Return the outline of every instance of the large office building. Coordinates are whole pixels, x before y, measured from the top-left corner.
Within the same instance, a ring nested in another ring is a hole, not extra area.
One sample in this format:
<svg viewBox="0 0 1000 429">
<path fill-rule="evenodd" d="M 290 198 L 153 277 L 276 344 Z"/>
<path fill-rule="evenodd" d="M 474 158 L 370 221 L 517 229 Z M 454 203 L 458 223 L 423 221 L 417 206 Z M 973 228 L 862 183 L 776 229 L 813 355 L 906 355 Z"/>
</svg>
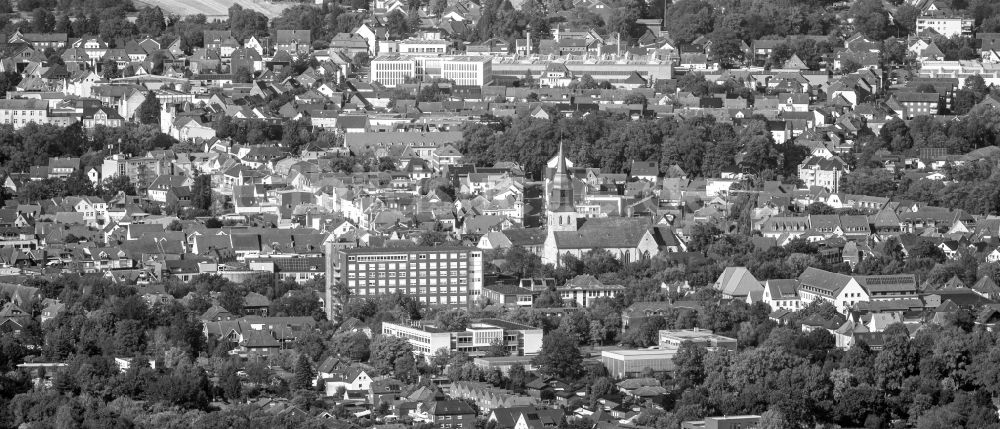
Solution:
<svg viewBox="0 0 1000 429">
<path fill-rule="evenodd" d="M 440 78 L 454 81 L 456 85 L 469 86 L 481 86 L 489 84 L 493 81 L 492 74 L 492 56 L 428 56 L 389 54 L 376 57 L 371 63 L 371 83 L 377 82 L 387 87 L 394 87 L 404 83 L 408 78 L 417 78 L 423 80 L 428 80 Z"/>
<path fill-rule="evenodd" d="M 469 324 L 465 330 L 449 331 L 430 324 L 421 325 L 417 324 L 411 326 L 386 322 L 382 323 L 382 334 L 407 339 L 411 344 L 416 355 L 426 357 L 433 355 L 437 350 L 444 349 L 450 352 L 463 352 L 473 357 L 482 357 L 488 348 L 497 341 L 502 341 L 511 356 L 536 355 L 541 350 L 543 333 L 542 329 L 506 321 L 491 319 L 482 319 Z"/>
<path fill-rule="evenodd" d="M 481 249 L 471 247 L 431 246 L 387 248 L 376 248 L 364 247 L 335 250 L 328 245 L 327 260 L 327 294 L 326 298 L 327 314 L 331 315 L 333 300 L 332 291 L 336 282 L 343 282 L 353 298 L 362 298 L 399 292 L 414 297 L 422 303 L 433 306 L 466 307 L 481 294 L 483 283 L 483 258 Z"/>
<path fill-rule="evenodd" d="M 492 72 L 497 83 L 519 79 L 527 75 L 539 78 L 556 67 L 565 73 L 563 79 L 578 79 L 585 75 L 589 75 L 597 81 L 607 81 L 614 85 L 622 84 L 635 73 L 648 82 L 672 78 L 673 66 L 671 62 L 650 57 L 616 57 L 612 56 L 596 57 L 581 55 L 542 55 L 538 56 L 496 56 L 492 62 Z"/>
</svg>

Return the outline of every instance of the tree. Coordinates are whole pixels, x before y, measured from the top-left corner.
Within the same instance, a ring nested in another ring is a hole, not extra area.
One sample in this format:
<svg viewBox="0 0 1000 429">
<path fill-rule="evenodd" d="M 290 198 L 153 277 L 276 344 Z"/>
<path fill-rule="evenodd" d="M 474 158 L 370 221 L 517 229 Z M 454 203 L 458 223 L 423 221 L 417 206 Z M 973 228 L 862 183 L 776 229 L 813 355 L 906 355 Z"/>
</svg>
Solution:
<svg viewBox="0 0 1000 429">
<path fill-rule="evenodd" d="M 781 412 L 773 409 L 770 409 L 761 415 L 761 419 L 758 427 L 761 429 L 786 429 L 791 427 Z"/>
<path fill-rule="evenodd" d="M 532 359 L 532 363 L 538 366 L 540 372 L 544 374 L 575 379 L 583 373 L 582 356 L 575 339 L 555 333 L 548 333 L 543 338 L 542 348 L 537 356 Z"/>
<path fill-rule="evenodd" d="M 808 205 L 805 209 L 805 213 L 812 215 L 824 215 L 835 214 L 835 210 L 831 207 L 823 202 L 815 202 Z"/>
<path fill-rule="evenodd" d="M 638 93 L 632 93 L 627 96 L 623 101 L 624 104 L 633 104 L 646 105 L 647 100 L 644 94 Z"/>
<path fill-rule="evenodd" d="M 320 302 L 316 297 L 316 292 L 309 290 L 290 291 L 272 302 L 269 310 L 271 315 L 276 316 L 312 316 L 322 311 Z"/>
<path fill-rule="evenodd" d="M 508 377 L 510 380 L 510 388 L 515 390 L 523 388 L 526 382 L 527 378 L 527 373 L 525 368 L 521 363 L 513 364 L 508 372 Z"/>
<path fill-rule="evenodd" d="M 235 401 L 242 396 L 242 382 L 238 374 L 238 367 L 234 361 L 228 361 L 222 368 L 219 377 L 219 385 L 222 389 L 225 398 L 231 402 Z"/>
<path fill-rule="evenodd" d="M 115 61 L 109 58 L 101 63 L 101 74 L 102 78 L 107 79 L 112 79 L 121 77 L 121 73 L 117 65 L 117 61 Z"/>
<path fill-rule="evenodd" d="M 368 361 L 370 354 L 371 340 L 362 332 L 353 332 L 339 335 L 334 337 L 331 345 L 334 353 L 338 356 L 345 357 L 357 362 L 363 362 Z"/>
<path fill-rule="evenodd" d="M 670 5 L 667 10 L 664 25 L 677 42 L 684 44 L 690 43 L 699 36 L 710 33 L 713 28 L 713 8 L 710 3 L 700 0 L 677 2 Z"/>
<path fill-rule="evenodd" d="M 695 343 L 690 341 L 684 341 L 673 358 L 673 362 L 676 368 L 676 377 L 678 385 L 684 387 L 692 387 L 701 385 L 705 378 L 704 359 L 707 354 L 707 350 L 704 345 Z"/>
<path fill-rule="evenodd" d="M 384 335 L 376 335 L 371 342 L 370 355 L 369 364 L 375 368 L 379 373 L 385 375 L 393 372 L 397 358 L 406 354 L 412 354 L 412 347 L 408 341 L 399 337 Z"/>
<path fill-rule="evenodd" d="M 539 294 L 539 296 L 534 299 L 532 305 L 536 308 L 555 308 L 562 307 L 564 303 L 563 302 L 560 293 L 552 289 L 546 289 Z"/>
<path fill-rule="evenodd" d="M 32 13 L 32 30 L 37 33 L 48 33 L 52 31 L 56 23 L 56 18 L 51 12 L 44 8 L 35 8 Z"/>
<path fill-rule="evenodd" d="M 486 357 L 505 357 L 510 355 L 510 352 L 507 348 L 503 338 L 498 338 L 491 342 L 486 351 Z"/>
<path fill-rule="evenodd" d="M 116 347 L 117 354 L 121 356 L 130 357 L 143 352 L 146 346 L 145 332 L 140 321 L 136 320 L 122 320 L 117 323 L 115 327 Z"/>
<path fill-rule="evenodd" d="M 742 49 L 741 41 L 738 34 L 729 28 L 721 27 L 716 29 L 708 36 L 712 43 L 711 55 L 712 59 L 727 67 L 732 67 L 742 62 L 745 54 Z"/>
<path fill-rule="evenodd" d="M 151 8 L 147 7 L 139 11 L 136 21 L 136 26 L 138 31 L 149 35 L 153 37 L 158 37 L 164 30 L 166 26 L 164 16 L 162 10 L 158 7 Z"/>
<path fill-rule="evenodd" d="M 884 144 L 888 146 L 893 153 L 900 153 L 909 149 L 913 146 L 913 140 L 910 135 L 909 128 L 904 121 L 899 118 L 894 118 L 886 123 L 880 130 L 879 135 Z M 932 87 L 930 92 L 936 92 Z"/>
<path fill-rule="evenodd" d="M 244 67 L 238 67 L 233 73 L 233 81 L 237 83 L 249 83 L 253 82 L 253 75 L 252 71 Z"/>
<path fill-rule="evenodd" d="M 394 360 L 393 373 L 396 378 L 405 383 L 412 383 L 417 380 L 418 376 L 416 365 L 413 354 L 411 353 L 406 353 L 399 356 Z"/>
<path fill-rule="evenodd" d="M 882 2 L 878 0 L 859 0 L 852 5 L 849 13 L 853 18 L 855 28 L 866 36 L 874 40 L 884 40 L 889 36 L 889 32 L 892 27 L 889 23 L 889 18 L 888 13 L 884 8 Z"/>
<path fill-rule="evenodd" d="M 6 71 L 0 74 L 0 97 L 6 97 L 6 93 L 11 89 L 15 88 L 21 79 L 21 75 L 14 71 Z"/>
<path fill-rule="evenodd" d="M 315 378 L 315 374 L 313 370 L 312 365 L 308 357 L 304 354 L 300 354 L 295 365 L 294 380 L 293 387 L 297 389 L 309 389 L 313 384 Z"/>
<path fill-rule="evenodd" d="M 228 9 L 230 29 L 235 40 L 244 40 L 254 36 L 259 36 L 266 35 L 268 31 L 268 18 L 259 12 L 251 9 L 245 9 L 238 4 L 235 4 Z"/>
<path fill-rule="evenodd" d="M 136 112 L 136 115 L 140 123 L 151 125 L 159 125 L 160 121 L 160 115 L 161 111 L 160 104 L 154 93 L 152 91 L 148 91 L 143 102 L 139 106 Z"/>
<path fill-rule="evenodd" d="M 467 311 L 459 309 L 452 309 L 443 311 L 437 314 L 436 321 L 440 328 L 450 331 L 464 331 L 471 321 L 471 319 Z"/>
<path fill-rule="evenodd" d="M 394 10 L 386 16 L 385 27 L 390 36 L 395 39 L 405 38 L 410 34 L 411 30 L 408 25 L 407 19 L 403 13 L 398 10 Z"/>
<path fill-rule="evenodd" d="M 196 174 L 193 180 L 192 189 L 192 198 L 191 196 L 192 207 L 197 210 L 208 210 L 212 204 L 212 189 L 211 176 Z"/>
<path fill-rule="evenodd" d="M 893 15 L 894 21 L 908 34 L 915 33 L 916 29 L 916 19 L 921 15 L 921 10 L 918 8 L 910 4 L 903 4 L 898 7 Z"/>
</svg>

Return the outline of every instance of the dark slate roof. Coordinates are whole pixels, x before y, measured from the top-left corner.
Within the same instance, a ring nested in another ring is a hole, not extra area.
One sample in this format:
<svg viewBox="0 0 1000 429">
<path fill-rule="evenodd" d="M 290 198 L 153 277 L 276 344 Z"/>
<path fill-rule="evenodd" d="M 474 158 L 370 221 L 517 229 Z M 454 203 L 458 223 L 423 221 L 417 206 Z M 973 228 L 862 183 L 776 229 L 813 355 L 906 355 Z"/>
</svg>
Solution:
<svg viewBox="0 0 1000 429">
<path fill-rule="evenodd" d="M 630 248 L 635 247 L 650 228 L 649 220 L 640 218 L 607 217 L 609 218 L 592 218 L 586 219 L 577 231 L 571 231 L 553 232 L 558 248 L 563 249 L 617 248 Z"/>
</svg>

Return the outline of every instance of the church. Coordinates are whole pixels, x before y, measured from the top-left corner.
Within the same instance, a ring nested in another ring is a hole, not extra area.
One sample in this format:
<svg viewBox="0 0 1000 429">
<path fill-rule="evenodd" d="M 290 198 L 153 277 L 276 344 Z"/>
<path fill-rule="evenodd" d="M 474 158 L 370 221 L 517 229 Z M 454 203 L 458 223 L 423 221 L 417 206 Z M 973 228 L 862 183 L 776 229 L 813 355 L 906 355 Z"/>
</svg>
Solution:
<svg viewBox="0 0 1000 429">
<path fill-rule="evenodd" d="M 567 168 L 567 161 L 564 156 L 562 144 L 560 150 L 555 160 L 556 164 L 546 195 L 546 209 L 547 234 L 543 249 L 543 263 L 550 263 L 558 267 L 562 255 L 569 253 L 578 257 L 591 250 L 599 248 L 605 249 L 624 263 L 652 257 L 660 251 L 651 219 L 645 218 L 623 217 L 585 218 L 578 213 L 574 201 L 574 182 Z"/>
</svg>

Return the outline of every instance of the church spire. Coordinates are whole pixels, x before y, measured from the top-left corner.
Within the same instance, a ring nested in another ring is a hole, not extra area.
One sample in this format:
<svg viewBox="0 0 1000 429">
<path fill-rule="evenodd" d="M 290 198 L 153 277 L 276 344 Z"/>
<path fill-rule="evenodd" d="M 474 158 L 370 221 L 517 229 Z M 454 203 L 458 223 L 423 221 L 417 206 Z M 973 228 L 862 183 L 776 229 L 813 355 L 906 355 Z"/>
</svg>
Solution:
<svg viewBox="0 0 1000 429">
<path fill-rule="evenodd" d="M 566 161 L 564 153 L 564 144 L 562 140 L 560 140 L 558 153 L 556 170 L 555 175 L 561 175 L 559 174 L 565 175 L 567 169 L 566 165 Z"/>
<path fill-rule="evenodd" d="M 573 181 L 571 176 L 568 171 L 564 150 L 564 144 L 561 140 L 557 157 L 556 169 L 553 175 L 550 204 L 556 211 L 575 211 L 573 199 Z"/>
</svg>

